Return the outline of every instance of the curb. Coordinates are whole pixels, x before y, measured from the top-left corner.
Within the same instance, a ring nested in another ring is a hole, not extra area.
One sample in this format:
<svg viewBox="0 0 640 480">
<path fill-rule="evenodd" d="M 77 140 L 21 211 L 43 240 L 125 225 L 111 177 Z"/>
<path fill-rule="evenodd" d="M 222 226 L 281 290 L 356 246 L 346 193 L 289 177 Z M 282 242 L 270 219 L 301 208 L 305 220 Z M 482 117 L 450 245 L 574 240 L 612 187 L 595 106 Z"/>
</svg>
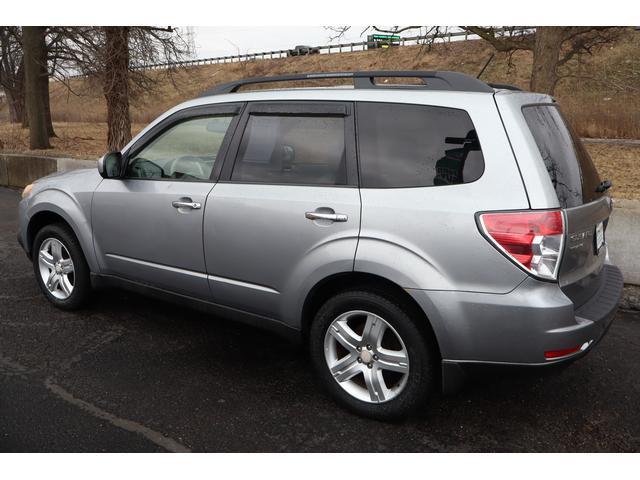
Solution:
<svg viewBox="0 0 640 480">
<path fill-rule="evenodd" d="M 628 284 L 625 284 L 622 298 L 619 305 L 619 309 L 627 310 L 640 311 L 640 286 Z"/>
<path fill-rule="evenodd" d="M 0 153 L 0 186 L 4 186 L 16 188 L 23 188 L 30 183 L 39 178 L 58 172 L 62 172 L 84 168 L 94 168 L 96 164 L 96 160 L 83 160 L 68 158 L 63 158 L 6 153 Z"/>
</svg>

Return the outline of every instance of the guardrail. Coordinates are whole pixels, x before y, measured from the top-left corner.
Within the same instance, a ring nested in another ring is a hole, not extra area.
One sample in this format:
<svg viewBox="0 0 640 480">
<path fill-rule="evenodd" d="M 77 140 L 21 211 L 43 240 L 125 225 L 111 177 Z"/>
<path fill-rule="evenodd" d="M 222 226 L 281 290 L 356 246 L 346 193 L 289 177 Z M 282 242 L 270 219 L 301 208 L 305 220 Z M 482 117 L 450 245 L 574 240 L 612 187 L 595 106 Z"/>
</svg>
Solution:
<svg viewBox="0 0 640 480">
<path fill-rule="evenodd" d="M 176 62 L 171 62 L 134 66 L 133 69 L 148 70 L 175 68 L 180 68 L 203 65 L 247 62 L 261 60 L 284 58 L 288 57 L 291 49 L 283 49 L 262 52 L 203 58 Z M 399 46 L 406 46 L 426 44 L 430 42 L 450 42 L 454 39 L 458 38 L 466 40 L 479 38 L 478 36 L 464 31 L 408 37 L 402 37 L 398 40 Z M 369 41 L 342 43 L 311 47 L 309 49 L 318 50 L 319 54 L 330 54 L 363 51 L 368 50 Z M 514 30 L 504 29 L 496 29 L 497 33 L 507 36 L 513 36 L 531 33 L 536 30 L 529 27 L 518 27 Z M 85 76 L 82 74 L 69 76 L 75 78 Z"/>
</svg>

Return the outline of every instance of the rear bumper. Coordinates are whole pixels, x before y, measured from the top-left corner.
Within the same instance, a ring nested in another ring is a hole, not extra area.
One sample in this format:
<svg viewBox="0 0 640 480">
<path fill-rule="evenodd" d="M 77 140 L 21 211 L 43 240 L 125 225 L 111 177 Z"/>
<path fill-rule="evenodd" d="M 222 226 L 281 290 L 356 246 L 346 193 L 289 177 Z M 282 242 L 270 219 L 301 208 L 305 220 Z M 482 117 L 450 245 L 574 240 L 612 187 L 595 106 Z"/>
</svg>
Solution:
<svg viewBox="0 0 640 480">
<path fill-rule="evenodd" d="M 502 295 L 462 292 L 437 292 L 413 290 L 409 291 L 424 310 L 431 322 L 438 340 L 443 360 L 443 377 L 456 378 L 464 366 L 470 364 L 483 364 L 545 366 L 572 360 L 586 354 L 605 334 L 615 315 L 623 291 L 623 276 L 615 265 L 606 264 L 603 268 L 600 289 L 583 305 L 577 309 L 556 284 L 528 278 L 510 293 Z M 545 352 L 565 350 L 580 346 L 578 351 L 552 359 L 545 358 Z"/>
</svg>

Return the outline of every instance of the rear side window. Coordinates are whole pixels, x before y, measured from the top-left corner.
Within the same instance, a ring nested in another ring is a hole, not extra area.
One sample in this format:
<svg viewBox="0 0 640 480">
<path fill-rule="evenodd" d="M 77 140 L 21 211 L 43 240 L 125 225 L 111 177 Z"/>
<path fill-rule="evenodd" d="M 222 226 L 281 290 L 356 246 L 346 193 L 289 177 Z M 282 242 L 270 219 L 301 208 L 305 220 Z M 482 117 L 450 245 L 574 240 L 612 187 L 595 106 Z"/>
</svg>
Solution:
<svg viewBox="0 0 640 480">
<path fill-rule="evenodd" d="M 580 140 L 569 127 L 558 107 L 554 105 L 523 106 L 523 114 L 537 145 L 554 188 L 561 207 L 568 208 L 575 207 L 594 200 L 600 197 L 602 193 L 595 192 L 601 180 L 588 153 Z"/>
<path fill-rule="evenodd" d="M 479 141 L 475 129 L 467 112 L 457 109 L 430 106 L 384 103 L 358 103 L 357 116 L 361 185 L 366 188 L 415 187 L 469 183 L 478 179 L 484 171 L 484 161 Z"/>
<path fill-rule="evenodd" d="M 250 115 L 241 143 L 232 175 L 232 181 L 283 184 L 300 184 L 343 185 L 347 183 L 345 144 L 345 118 L 340 116 L 315 116 L 269 115 Z"/>
</svg>

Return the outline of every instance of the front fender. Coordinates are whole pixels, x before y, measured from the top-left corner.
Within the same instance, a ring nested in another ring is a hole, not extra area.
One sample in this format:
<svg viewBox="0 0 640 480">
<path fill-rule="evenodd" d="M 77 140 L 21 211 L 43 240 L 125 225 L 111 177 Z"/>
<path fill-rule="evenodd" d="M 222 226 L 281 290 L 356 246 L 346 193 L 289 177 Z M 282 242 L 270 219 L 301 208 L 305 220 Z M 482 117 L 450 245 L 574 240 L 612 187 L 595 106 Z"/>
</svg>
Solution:
<svg viewBox="0 0 640 480">
<path fill-rule="evenodd" d="M 91 208 L 92 192 L 73 196 L 67 192 L 56 188 L 49 188 L 34 194 L 28 200 L 25 211 L 26 221 L 22 227 L 26 230 L 23 234 L 26 240 L 25 247 L 29 252 L 33 238 L 29 238 L 26 234 L 33 219 L 39 212 L 51 212 L 63 218 L 73 231 L 77 238 L 83 251 L 91 272 L 100 272 L 93 245 L 93 237 L 90 214 Z"/>
</svg>

